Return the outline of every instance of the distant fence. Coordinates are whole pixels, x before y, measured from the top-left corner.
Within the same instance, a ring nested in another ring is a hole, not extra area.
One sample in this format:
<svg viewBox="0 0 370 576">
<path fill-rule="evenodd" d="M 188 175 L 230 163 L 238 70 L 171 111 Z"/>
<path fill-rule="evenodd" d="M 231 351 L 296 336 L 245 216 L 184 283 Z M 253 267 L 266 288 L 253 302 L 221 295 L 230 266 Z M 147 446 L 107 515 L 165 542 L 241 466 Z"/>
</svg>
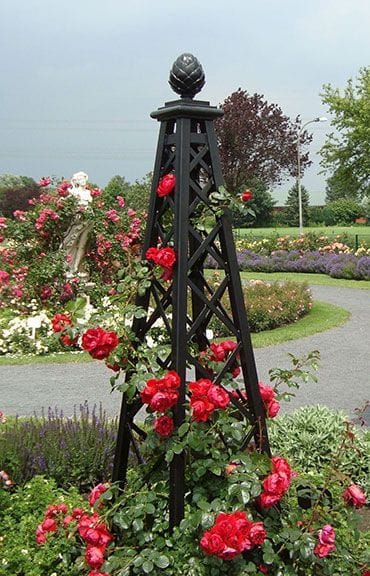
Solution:
<svg viewBox="0 0 370 576">
<path fill-rule="evenodd" d="M 284 235 L 288 235 L 292 237 L 299 237 L 299 232 L 293 228 L 291 232 L 282 232 L 273 228 L 266 230 L 260 231 L 248 228 L 240 229 L 242 228 L 234 228 L 234 236 L 235 240 L 246 239 L 251 242 L 259 240 L 265 237 L 278 237 Z M 316 231 L 312 229 L 313 233 L 325 235 L 331 240 L 338 236 L 344 237 L 349 244 L 356 250 L 363 245 L 368 248 L 370 248 L 370 233 L 352 233 L 342 232 L 336 233 L 335 230 L 321 231 Z M 305 233 L 309 233 L 310 229 L 306 229 Z"/>
</svg>

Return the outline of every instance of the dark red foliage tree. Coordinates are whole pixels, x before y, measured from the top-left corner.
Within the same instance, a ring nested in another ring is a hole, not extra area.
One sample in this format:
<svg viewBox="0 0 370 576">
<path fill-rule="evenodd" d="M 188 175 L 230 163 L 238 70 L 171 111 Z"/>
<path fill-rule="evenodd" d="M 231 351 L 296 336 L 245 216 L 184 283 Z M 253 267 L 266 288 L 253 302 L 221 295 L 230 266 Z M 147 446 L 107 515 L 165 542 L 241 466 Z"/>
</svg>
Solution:
<svg viewBox="0 0 370 576">
<path fill-rule="evenodd" d="M 224 116 L 216 121 L 216 130 L 226 187 L 231 191 L 237 191 L 252 179 L 257 178 L 267 186 L 279 183 L 288 177 L 297 175 L 297 140 L 301 123 L 298 116 L 293 123 L 276 104 L 270 104 L 259 94 L 250 95 L 239 88 L 236 92 L 227 97 L 223 104 Z M 308 152 L 304 153 L 303 147 L 311 141 L 312 137 L 305 131 L 300 135 L 301 153 L 301 174 L 310 163 L 308 156 Z"/>
</svg>

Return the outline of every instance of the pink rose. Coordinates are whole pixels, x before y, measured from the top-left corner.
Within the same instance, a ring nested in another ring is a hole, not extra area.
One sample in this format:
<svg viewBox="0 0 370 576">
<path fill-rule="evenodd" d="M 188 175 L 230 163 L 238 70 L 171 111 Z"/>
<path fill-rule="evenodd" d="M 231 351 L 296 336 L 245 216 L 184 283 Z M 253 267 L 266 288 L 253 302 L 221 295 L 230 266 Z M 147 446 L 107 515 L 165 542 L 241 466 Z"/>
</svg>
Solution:
<svg viewBox="0 0 370 576">
<path fill-rule="evenodd" d="M 40 179 L 39 183 L 38 183 L 40 187 L 47 187 L 51 182 L 51 178 L 49 177 L 44 177 Z"/>
<path fill-rule="evenodd" d="M 355 508 L 359 508 L 363 506 L 366 502 L 366 496 L 359 486 L 355 484 L 351 484 L 345 491 L 343 495 L 344 500 L 355 507 Z"/>
</svg>

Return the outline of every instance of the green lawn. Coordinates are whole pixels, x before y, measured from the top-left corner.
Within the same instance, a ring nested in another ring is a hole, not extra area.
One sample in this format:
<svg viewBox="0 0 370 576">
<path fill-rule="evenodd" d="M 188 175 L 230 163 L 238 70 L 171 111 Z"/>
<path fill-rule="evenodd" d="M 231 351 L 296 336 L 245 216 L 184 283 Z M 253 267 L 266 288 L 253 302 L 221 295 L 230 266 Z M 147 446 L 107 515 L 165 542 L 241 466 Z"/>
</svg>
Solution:
<svg viewBox="0 0 370 576">
<path fill-rule="evenodd" d="M 343 288 L 353 288 L 370 290 L 370 282 L 365 280 L 358 280 L 336 279 L 324 274 L 305 273 L 285 272 L 274 272 L 270 273 L 262 272 L 255 272 L 253 271 L 249 272 L 241 271 L 241 276 L 242 280 L 255 280 L 259 279 L 269 281 L 286 281 L 305 282 L 309 284 L 324 285 Z"/>
<path fill-rule="evenodd" d="M 323 235 L 331 237 L 346 234 L 352 236 L 358 235 L 360 240 L 362 236 L 367 236 L 370 243 L 370 226 L 362 226 L 358 225 L 356 226 L 332 226 L 310 227 L 304 228 L 304 233 L 314 233 L 319 235 Z M 299 229 L 294 227 L 269 227 L 265 228 L 235 228 L 235 236 L 240 237 L 251 236 L 255 237 L 284 236 L 299 236 Z"/>
</svg>

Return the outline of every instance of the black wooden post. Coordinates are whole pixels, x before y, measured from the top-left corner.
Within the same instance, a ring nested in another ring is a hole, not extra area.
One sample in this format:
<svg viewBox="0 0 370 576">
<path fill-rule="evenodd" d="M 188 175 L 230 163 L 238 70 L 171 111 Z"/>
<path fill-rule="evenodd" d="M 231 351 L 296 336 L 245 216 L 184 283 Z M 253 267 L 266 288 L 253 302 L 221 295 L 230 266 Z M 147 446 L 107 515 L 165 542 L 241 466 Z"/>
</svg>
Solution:
<svg viewBox="0 0 370 576">
<path fill-rule="evenodd" d="M 218 108 L 210 106 L 208 102 L 192 100 L 204 85 L 204 73 L 197 59 L 189 54 L 183 54 L 175 62 L 170 75 L 170 83 L 175 92 L 180 93 L 181 99 L 169 102 L 150 115 L 161 123 L 153 179 L 147 227 L 143 248 L 143 259 L 148 248 L 160 244 L 173 246 L 177 257 L 173 278 L 170 284 L 164 287 L 154 280 L 144 296 L 138 297 L 137 304 L 148 310 L 150 299 L 156 303 L 155 309 L 147 317 L 134 321 L 133 329 L 138 340 L 143 341 L 157 318 L 163 318 L 171 345 L 171 354 L 165 361 L 158 359 L 163 369 L 175 369 L 181 379 L 179 401 L 172 411 L 176 428 L 184 422 L 187 387 L 187 369 L 194 368 L 196 378 L 209 376 L 193 351 L 195 343 L 200 351 L 207 347 L 206 329 L 214 316 L 226 327 L 237 342 L 243 379 L 249 407 L 241 410 L 246 419 L 246 433 L 242 448 L 254 439 L 257 449 L 270 453 L 263 405 L 259 390 L 257 374 L 238 267 L 230 217 L 227 210 L 220 216 L 210 201 L 210 195 L 224 185 L 213 122 L 224 113 Z M 140 433 L 140 426 L 134 419 L 142 405 L 139 395 L 130 405 L 123 398 L 114 466 L 113 478 L 124 486 L 130 445 L 134 440 L 135 429 Z M 169 468 L 169 492 L 170 529 L 178 525 L 184 515 L 185 475 L 185 453 L 175 455 Z M 225 275 L 217 289 L 208 283 L 204 270 L 207 257 L 212 257 Z M 176 185 L 174 193 L 163 198 L 157 196 L 157 187 L 162 176 L 173 171 L 176 176 Z M 197 215 L 202 208 L 214 215 L 214 225 L 210 231 L 197 228 Z M 227 360 L 226 365 L 220 373 L 215 375 L 214 382 L 219 383 L 226 369 L 231 367 L 236 357 Z M 231 314 L 222 306 L 221 297 L 228 293 L 231 307 Z M 173 223 L 168 230 L 168 215 Z M 173 315 L 169 321 L 168 311 Z"/>
</svg>

